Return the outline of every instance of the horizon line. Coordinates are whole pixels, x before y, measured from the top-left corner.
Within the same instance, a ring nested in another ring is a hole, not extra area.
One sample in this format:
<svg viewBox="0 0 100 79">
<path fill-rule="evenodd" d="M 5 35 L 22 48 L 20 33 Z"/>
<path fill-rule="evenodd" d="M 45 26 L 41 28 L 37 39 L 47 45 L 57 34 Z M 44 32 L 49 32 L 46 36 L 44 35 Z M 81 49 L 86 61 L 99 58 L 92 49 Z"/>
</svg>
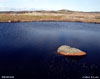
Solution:
<svg viewBox="0 0 100 79">
<path fill-rule="evenodd" d="M 0 12 L 5 11 L 36 11 L 43 10 L 48 11 L 52 11 L 65 10 L 73 11 L 84 12 L 100 12 L 99 10 L 76 10 L 63 8 L 58 9 L 54 9 L 50 8 L 52 9 L 48 8 L 14 8 L 4 7 L 0 7 Z"/>
<path fill-rule="evenodd" d="M 76 10 L 63 9 L 52 10 L 54 9 L 48 9 L 50 10 L 46 9 L 38 9 L 30 8 L 35 10 L 29 10 L 31 9 L 27 10 L 29 9 L 19 8 L 24 10 L 0 10 L 0 12 L 16 12 L 27 11 L 27 12 L 32 11 L 58 11 L 63 10 L 76 12 L 100 12 L 100 11 L 88 11 Z M 16 9 L 17 9 L 17 8 L 16 7 Z"/>
</svg>

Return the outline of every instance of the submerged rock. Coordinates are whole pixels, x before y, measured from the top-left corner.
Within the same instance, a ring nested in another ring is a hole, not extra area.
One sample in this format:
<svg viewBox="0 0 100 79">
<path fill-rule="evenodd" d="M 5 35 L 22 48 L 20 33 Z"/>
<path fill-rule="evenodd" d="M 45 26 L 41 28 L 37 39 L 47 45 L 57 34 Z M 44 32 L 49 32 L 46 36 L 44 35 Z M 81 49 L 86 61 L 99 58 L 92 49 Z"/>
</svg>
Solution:
<svg viewBox="0 0 100 79">
<path fill-rule="evenodd" d="M 72 48 L 72 47 L 65 45 L 63 45 L 59 47 L 57 51 L 59 54 L 67 56 L 82 56 L 86 55 L 86 53 L 76 48 Z"/>
</svg>

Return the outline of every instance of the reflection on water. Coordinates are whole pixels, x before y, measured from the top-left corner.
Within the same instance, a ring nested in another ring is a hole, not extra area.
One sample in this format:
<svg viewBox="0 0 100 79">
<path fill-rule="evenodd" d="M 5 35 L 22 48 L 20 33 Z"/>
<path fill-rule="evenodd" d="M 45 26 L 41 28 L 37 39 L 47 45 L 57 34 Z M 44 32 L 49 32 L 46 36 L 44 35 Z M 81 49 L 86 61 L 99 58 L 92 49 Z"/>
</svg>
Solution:
<svg viewBox="0 0 100 79">
<path fill-rule="evenodd" d="M 83 23 L 67 22 L 30 22 L 28 23 L 0 23 L 0 63 L 3 63 L 1 64 L 0 65 L 0 75 L 15 75 L 17 79 L 18 78 L 46 78 L 50 79 L 54 78 L 60 79 L 67 78 L 71 79 L 75 78 L 80 79 L 85 75 L 90 75 L 88 76 L 94 75 L 98 76 L 100 71 L 100 66 L 99 62 L 100 58 L 100 33 L 100 24 Z M 83 57 L 67 57 L 59 55 L 56 51 L 59 46 L 61 46 L 62 45 L 69 45 L 69 46 L 78 48 L 88 53 L 87 54 L 87 55 Z"/>
<path fill-rule="evenodd" d="M 77 56 L 79 57 L 75 56 L 66 56 L 64 57 L 68 59 L 67 60 L 79 61 L 86 56 Z"/>
</svg>

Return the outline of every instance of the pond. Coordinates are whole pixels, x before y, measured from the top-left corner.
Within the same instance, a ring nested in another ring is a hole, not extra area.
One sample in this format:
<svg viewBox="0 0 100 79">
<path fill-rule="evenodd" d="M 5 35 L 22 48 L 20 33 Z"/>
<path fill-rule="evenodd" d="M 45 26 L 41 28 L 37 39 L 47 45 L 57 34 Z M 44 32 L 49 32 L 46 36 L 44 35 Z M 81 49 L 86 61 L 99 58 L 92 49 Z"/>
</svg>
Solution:
<svg viewBox="0 0 100 79">
<path fill-rule="evenodd" d="M 0 76 L 14 76 L 15 78 L 33 79 L 71 79 L 75 78 L 76 79 L 80 79 L 84 77 L 85 76 L 93 76 L 95 77 L 100 75 L 100 24 L 85 23 L 71 22 L 25 22 L 21 23 L 0 23 Z M 87 55 L 83 57 L 68 57 L 60 55 L 56 52 L 58 47 L 62 45 L 69 45 L 69 46 L 77 48 L 87 53 Z"/>
</svg>

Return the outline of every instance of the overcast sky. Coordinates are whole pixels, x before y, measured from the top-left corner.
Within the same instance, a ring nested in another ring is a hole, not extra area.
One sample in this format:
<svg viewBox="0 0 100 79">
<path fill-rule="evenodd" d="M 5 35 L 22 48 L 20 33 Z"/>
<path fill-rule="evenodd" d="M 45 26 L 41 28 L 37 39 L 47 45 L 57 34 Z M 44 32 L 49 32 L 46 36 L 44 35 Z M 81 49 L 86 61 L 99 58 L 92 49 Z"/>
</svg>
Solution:
<svg viewBox="0 0 100 79">
<path fill-rule="evenodd" d="M 0 0 L 0 11 L 7 10 L 12 10 L 12 8 L 15 9 L 13 8 L 17 9 L 16 8 L 20 10 L 20 9 L 24 8 L 29 9 L 33 8 L 36 9 L 41 9 L 52 10 L 56 10 L 65 9 L 79 11 L 100 11 L 100 0 Z"/>
</svg>

